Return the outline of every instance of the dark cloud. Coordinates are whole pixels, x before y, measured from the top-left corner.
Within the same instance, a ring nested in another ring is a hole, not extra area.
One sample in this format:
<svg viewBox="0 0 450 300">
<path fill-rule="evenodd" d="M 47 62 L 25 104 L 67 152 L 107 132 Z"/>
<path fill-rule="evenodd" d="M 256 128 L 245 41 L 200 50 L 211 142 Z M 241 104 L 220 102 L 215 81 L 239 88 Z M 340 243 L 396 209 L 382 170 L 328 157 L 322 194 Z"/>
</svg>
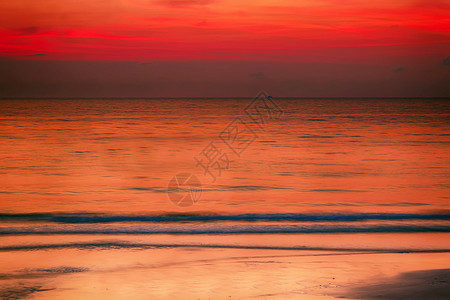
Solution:
<svg viewBox="0 0 450 300">
<path fill-rule="evenodd" d="M 415 6 L 424 9 L 428 8 L 439 9 L 444 9 L 442 10 L 450 9 L 450 3 L 446 0 L 420 0 L 418 1 L 417 1 Z"/>
<path fill-rule="evenodd" d="M 19 28 L 19 30 L 18 28 L 19 34 L 24 35 L 30 35 L 37 34 L 40 30 L 40 28 L 36 26 L 32 26 L 30 27 Z"/>
<path fill-rule="evenodd" d="M 262 72 L 253 72 L 255 73 L 250 73 L 249 76 L 257 79 L 265 79 L 266 77 L 264 73 Z"/>
<path fill-rule="evenodd" d="M 146 65 L 150 65 L 154 63 L 152 62 L 144 62 L 140 63 L 140 65 L 145 66 Z"/>
<path fill-rule="evenodd" d="M 395 69 L 392 71 L 396 73 L 405 71 L 406 70 L 402 67 L 399 67 Z"/>
<path fill-rule="evenodd" d="M 446 58 L 442 61 L 442 65 L 447 66 L 449 66 L 450 64 L 450 56 Z"/>
<path fill-rule="evenodd" d="M 39 53 L 35 54 L 25 55 L 28 57 L 42 57 L 47 56 L 47 54 Z"/>
</svg>

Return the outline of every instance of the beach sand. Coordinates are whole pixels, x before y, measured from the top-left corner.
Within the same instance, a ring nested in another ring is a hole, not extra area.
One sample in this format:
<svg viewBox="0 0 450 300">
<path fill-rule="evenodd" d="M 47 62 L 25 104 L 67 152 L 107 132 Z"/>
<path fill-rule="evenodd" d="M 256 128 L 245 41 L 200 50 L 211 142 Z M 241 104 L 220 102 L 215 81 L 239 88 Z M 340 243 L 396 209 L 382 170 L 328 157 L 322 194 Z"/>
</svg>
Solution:
<svg viewBox="0 0 450 300">
<path fill-rule="evenodd" d="M 85 299 L 318 299 L 444 299 L 448 294 L 449 269 L 437 270 L 443 266 L 449 267 L 450 253 L 382 253 L 359 251 L 321 251 L 242 249 L 188 247 L 151 249 L 128 249 L 97 247 L 82 249 L 78 246 L 71 248 L 24 251 L 4 251 L 0 253 L 0 259 L 6 267 L 0 275 L 0 299 Z M 423 270 L 424 266 L 434 270 L 429 271 Z"/>
<path fill-rule="evenodd" d="M 379 299 L 406 299 L 410 300 L 433 299 L 450 299 L 450 269 L 438 269 L 434 270 L 425 270 L 402 273 L 399 275 L 392 278 L 385 278 L 376 283 L 356 287 L 350 290 L 349 297 L 352 298 L 372 300 Z"/>
</svg>

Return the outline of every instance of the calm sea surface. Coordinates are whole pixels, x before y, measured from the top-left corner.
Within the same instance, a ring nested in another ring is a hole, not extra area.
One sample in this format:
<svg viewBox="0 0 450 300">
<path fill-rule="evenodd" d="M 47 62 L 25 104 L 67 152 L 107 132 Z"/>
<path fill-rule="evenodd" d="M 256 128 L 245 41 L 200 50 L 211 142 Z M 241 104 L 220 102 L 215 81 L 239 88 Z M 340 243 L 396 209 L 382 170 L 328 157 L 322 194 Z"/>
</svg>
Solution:
<svg viewBox="0 0 450 300">
<path fill-rule="evenodd" d="M 317 299 L 352 298 L 342 290 L 360 283 L 360 279 L 394 275 L 408 271 L 449 268 L 450 234 L 450 100 L 440 99 L 273 99 L 264 106 L 249 99 L 106 99 L 0 100 L 0 299 L 21 299 L 29 296 L 38 299 L 216 299 L 244 298 Z"/>
</svg>

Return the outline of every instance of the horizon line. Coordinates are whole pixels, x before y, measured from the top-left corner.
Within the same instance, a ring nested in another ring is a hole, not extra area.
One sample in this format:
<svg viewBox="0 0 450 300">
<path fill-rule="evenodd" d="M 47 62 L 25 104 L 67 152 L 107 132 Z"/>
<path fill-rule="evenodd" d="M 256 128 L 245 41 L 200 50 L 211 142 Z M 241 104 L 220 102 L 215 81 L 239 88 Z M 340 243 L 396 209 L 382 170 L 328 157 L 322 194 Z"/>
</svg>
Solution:
<svg viewBox="0 0 450 300">
<path fill-rule="evenodd" d="M 79 97 L 71 96 L 65 96 L 57 97 L 59 96 L 45 97 L 41 96 L 37 97 L 16 97 L 0 97 L 0 100 L 62 100 L 105 99 L 113 99 L 134 100 L 138 99 L 143 100 L 179 99 L 232 99 L 230 98 L 239 99 L 252 99 L 256 97 L 252 96 L 162 96 L 156 97 L 134 96 L 129 97 L 125 96 L 115 97 L 117 96 L 83 96 Z M 280 97 L 269 95 L 276 99 L 331 99 L 329 100 L 338 99 L 450 99 L 450 96 L 329 96 L 313 96 L 309 97 L 301 96 L 280 96 Z"/>
</svg>

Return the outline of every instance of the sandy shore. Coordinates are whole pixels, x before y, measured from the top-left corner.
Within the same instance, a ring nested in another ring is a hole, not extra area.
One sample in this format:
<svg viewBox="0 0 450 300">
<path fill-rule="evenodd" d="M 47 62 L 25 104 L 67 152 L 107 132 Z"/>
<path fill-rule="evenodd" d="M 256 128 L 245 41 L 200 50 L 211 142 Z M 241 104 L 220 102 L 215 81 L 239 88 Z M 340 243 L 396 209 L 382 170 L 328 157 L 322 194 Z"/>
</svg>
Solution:
<svg viewBox="0 0 450 300">
<path fill-rule="evenodd" d="M 438 269 L 434 270 L 426 270 L 403 273 L 395 277 L 383 279 L 377 283 L 364 286 L 360 286 L 350 289 L 349 295 L 344 298 L 361 299 L 365 299 L 369 300 L 376 299 L 406 299 L 410 300 L 429 299 L 450 299 L 450 269 Z"/>
<path fill-rule="evenodd" d="M 450 252 L 407 253 L 389 252 L 301 250 L 239 248 L 183 247 L 158 247 L 154 248 L 118 247 L 119 241 L 109 247 L 106 239 L 101 243 L 100 236 L 95 237 L 100 246 L 81 247 L 81 242 L 90 237 L 81 236 L 74 247 L 40 248 L 0 251 L 0 299 L 14 300 L 23 299 L 43 300 L 78 299 L 113 300 L 132 299 L 140 300 L 157 299 L 161 300 L 232 299 L 294 299 L 317 300 L 348 299 L 449 299 Z M 16 237 L 3 241 L 21 244 L 32 242 L 28 237 Z M 127 236 L 129 240 L 142 243 L 146 239 L 156 242 L 156 237 Z M 42 243 L 63 242 L 60 237 L 39 237 Z M 181 236 L 168 236 L 164 238 L 167 243 L 181 242 Z M 211 237 L 204 236 L 202 242 L 218 243 Z M 235 245 L 243 238 L 249 241 L 251 237 L 235 236 Z M 361 243 L 365 241 L 364 236 L 351 235 Z M 270 237 L 282 242 L 285 237 L 278 235 Z M 76 236 L 64 236 L 65 239 L 75 241 Z M 225 237 L 215 237 L 225 243 Z"/>
</svg>

